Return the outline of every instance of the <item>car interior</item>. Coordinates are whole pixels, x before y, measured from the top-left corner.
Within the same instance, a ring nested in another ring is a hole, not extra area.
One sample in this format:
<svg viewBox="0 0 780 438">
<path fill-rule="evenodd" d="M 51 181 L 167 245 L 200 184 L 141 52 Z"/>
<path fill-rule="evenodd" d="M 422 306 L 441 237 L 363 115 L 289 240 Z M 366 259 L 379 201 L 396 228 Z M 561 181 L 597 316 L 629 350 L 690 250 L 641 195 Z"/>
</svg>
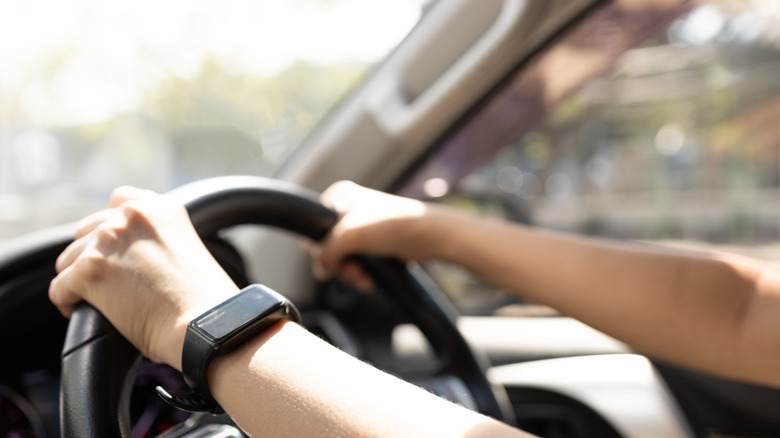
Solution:
<svg viewBox="0 0 780 438">
<path fill-rule="evenodd" d="M 72 239 L 76 219 L 99 205 L 82 200 L 80 210 L 61 201 L 80 192 L 104 201 L 113 184 L 127 177 L 123 167 L 111 172 L 88 163 L 89 141 L 102 141 L 125 162 L 152 175 L 152 188 L 168 192 L 184 204 L 207 247 L 238 285 L 261 282 L 288 297 L 303 311 L 303 326 L 345 352 L 450 400 L 543 437 L 780 437 L 780 389 L 721 378 L 659 360 L 543 305 L 515 298 L 459 268 L 439 262 L 407 263 L 356 256 L 378 286 L 366 294 L 338 281 L 315 282 L 302 239 L 320 239 L 338 219 L 316 196 L 335 181 L 348 180 L 388 192 L 552 230 L 696 250 L 733 252 L 770 261 L 780 256 L 780 80 L 780 4 L 772 0 L 441 0 L 411 3 L 418 12 L 382 58 L 348 79 L 349 84 L 315 118 L 307 106 L 319 96 L 305 88 L 300 102 L 286 102 L 270 126 L 259 121 L 264 108 L 231 53 L 204 63 L 198 80 L 163 81 L 166 98 L 149 98 L 161 107 L 136 116 L 56 127 L 18 115 L 36 95 L 0 111 L 0 211 L 0 267 L 0 345 L 5 353 L 0 370 L 0 435 L 11 437 L 93 436 L 244 437 L 227 416 L 193 415 L 169 407 L 157 396 L 154 387 L 184 388 L 180 373 L 141 357 L 96 310 L 86 307 L 67 321 L 47 299 L 56 257 Z M 87 176 L 73 184 L 51 159 L 85 170 Z M 21 232 L 21 223 L 39 223 L 57 207 L 60 223 Z M 313 84 L 319 79 L 299 64 L 284 74 Z M 350 9 L 349 20 L 359 22 L 367 11 L 355 2 L 329 2 Z M 41 206 L 24 210 L 15 190 Z M 215 22 L 239 16 L 227 14 L 207 10 Z M 0 73 L 0 97 L 12 82 Z"/>
</svg>

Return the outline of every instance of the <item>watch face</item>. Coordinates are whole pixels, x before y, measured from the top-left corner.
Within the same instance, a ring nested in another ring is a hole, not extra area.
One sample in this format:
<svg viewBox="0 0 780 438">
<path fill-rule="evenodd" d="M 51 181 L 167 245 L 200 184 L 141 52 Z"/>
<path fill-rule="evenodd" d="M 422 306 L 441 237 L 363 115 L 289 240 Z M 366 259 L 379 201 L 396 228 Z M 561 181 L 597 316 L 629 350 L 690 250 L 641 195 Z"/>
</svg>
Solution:
<svg viewBox="0 0 780 438">
<path fill-rule="evenodd" d="M 246 290 L 203 315 L 194 322 L 196 327 L 215 341 L 218 341 L 234 332 L 240 331 L 244 327 L 252 323 L 260 315 L 265 315 L 270 309 L 277 310 L 282 304 L 281 297 L 268 289 L 257 286 L 251 289 Z"/>
</svg>

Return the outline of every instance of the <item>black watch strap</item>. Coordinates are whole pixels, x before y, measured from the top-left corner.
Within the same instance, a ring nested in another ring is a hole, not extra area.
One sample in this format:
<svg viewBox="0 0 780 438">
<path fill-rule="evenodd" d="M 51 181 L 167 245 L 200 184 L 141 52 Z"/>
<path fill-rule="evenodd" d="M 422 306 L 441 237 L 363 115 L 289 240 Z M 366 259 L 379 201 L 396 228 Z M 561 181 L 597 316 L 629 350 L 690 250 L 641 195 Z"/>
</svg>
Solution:
<svg viewBox="0 0 780 438">
<path fill-rule="evenodd" d="M 224 411 L 212 396 L 207 383 L 207 371 L 211 362 L 215 357 L 229 353 L 282 319 L 300 322 L 300 315 L 296 307 L 282 295 L 262 285 L 255 284 L 244 288 L 241 292 L 213 308 L 191 321 L 186 331 L 182 353 L 182 371 L 185 381 L 192 391 L 184 393 L 174 393 L 157 386 L 157 392 L 166 402 L 179 409 L 194 412 L 207 412 L 218 415 Z"/>
</svg>

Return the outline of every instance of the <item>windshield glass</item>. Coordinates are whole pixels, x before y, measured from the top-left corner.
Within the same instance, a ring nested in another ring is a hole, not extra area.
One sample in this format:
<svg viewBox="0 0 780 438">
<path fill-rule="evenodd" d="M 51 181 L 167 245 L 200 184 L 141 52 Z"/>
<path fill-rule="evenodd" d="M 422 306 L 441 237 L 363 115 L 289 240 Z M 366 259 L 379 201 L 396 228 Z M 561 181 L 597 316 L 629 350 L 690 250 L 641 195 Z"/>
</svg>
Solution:
<svg viewBox="0 0 780 438">
<path fill-rule="evenodd" d="M 525 224 L 573 233 L 699 249 L 726 251 L 772 260 L 780 260 L 780 214 L 777 201 L 780 194 L 780 37 L 780 2 L 711 0 L 670 2 L 616 0 L 596 9 L 524 65 L 490 99 L 451 133 L 399 190 L 401 194 L 447 204 Z M 468 273 L 448 265 L 431 263 L 428 269 L 466 314 L 527 314 L 546 309 L 501 307 L 514 299 L 486 286 Z"/>
<path fill-rule="evenodd" d="M 204 177 L 231 174 L 266 175 L 320 121 L 324 114 L 408 33 L 420 17 L 426 0 L 381 1 L 353 0 L 273 0 L 183 1 L 31 0 L 0 3 L 0 203 L 0 241 L 38 228 L 78 219 L 105 206 L 109 192 L 118 185 L 129 184 L 161 191 Z"/>
</svg>

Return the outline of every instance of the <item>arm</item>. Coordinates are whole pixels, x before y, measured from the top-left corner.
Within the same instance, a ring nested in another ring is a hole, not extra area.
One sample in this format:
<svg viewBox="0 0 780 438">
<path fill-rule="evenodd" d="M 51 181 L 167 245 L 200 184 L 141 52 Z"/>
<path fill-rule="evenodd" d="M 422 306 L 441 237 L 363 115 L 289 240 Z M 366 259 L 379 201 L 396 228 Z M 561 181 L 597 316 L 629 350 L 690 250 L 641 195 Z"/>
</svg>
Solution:
<svg viewBox="0 0 780 438">
<path fill-rule="evenodd" d="M 440 259 L 460 265 L 495 285 L 534 301 L 547 304 L 653 355 L 726 376 L 775 385 L 780 384 L 780 316 L 780 281 L 773 265 L 734 256 L 679 252 L 643 245 L 584 238 L 543 231 L 470 215 L 441 206 L 429 205 L 376 192 L 348 183 L 338 183 L 325 192 L 323 199 L 343 214 L 343 219 L 321 246 L 314 246 L 315 273 L 326 277 L 335 273 L 345 255 L 358 252 L 394 256 L 409 260 Z"/>
<path fill-rule="evenodd" d="M 210 385 L 218 401 L 243 429 L 249 431 L 263 431 L 263 436 L 317 437 L 321 436 L 430 437 L 514 437 L 529 436 L 517 430 L 441 399 L 423 390 L 369 366 L 328 345 L 294 323 L 285 323 L 274 332 L 260 336 L 236 352 L 214 362 L 209 371 Z"/>
<path fill-rule="evenodd" d="M 346 355 L 293 323 L 282 321 L 231 353 L 214 360 L 208 371 L 209 388 L 226 412 L 250 434 L 281 436 L 524 436 L 522 432 L 443 400 Z M 187 322 L 236 293 L 237 289 L 202 245 L 182 208 L 164 197 L 149 192 L 126 188 L 116 192 L 112 198 L 112 208 L 89 217 L 80 223 L 74 243 L 62 253 L 57 262 L 58 275 L 50 285 L 50 299 L 67 317 L 79 300 L 85 299 L 95 306 L 147 357 L 181 370 L 181 351 Z"/>
</svg>

